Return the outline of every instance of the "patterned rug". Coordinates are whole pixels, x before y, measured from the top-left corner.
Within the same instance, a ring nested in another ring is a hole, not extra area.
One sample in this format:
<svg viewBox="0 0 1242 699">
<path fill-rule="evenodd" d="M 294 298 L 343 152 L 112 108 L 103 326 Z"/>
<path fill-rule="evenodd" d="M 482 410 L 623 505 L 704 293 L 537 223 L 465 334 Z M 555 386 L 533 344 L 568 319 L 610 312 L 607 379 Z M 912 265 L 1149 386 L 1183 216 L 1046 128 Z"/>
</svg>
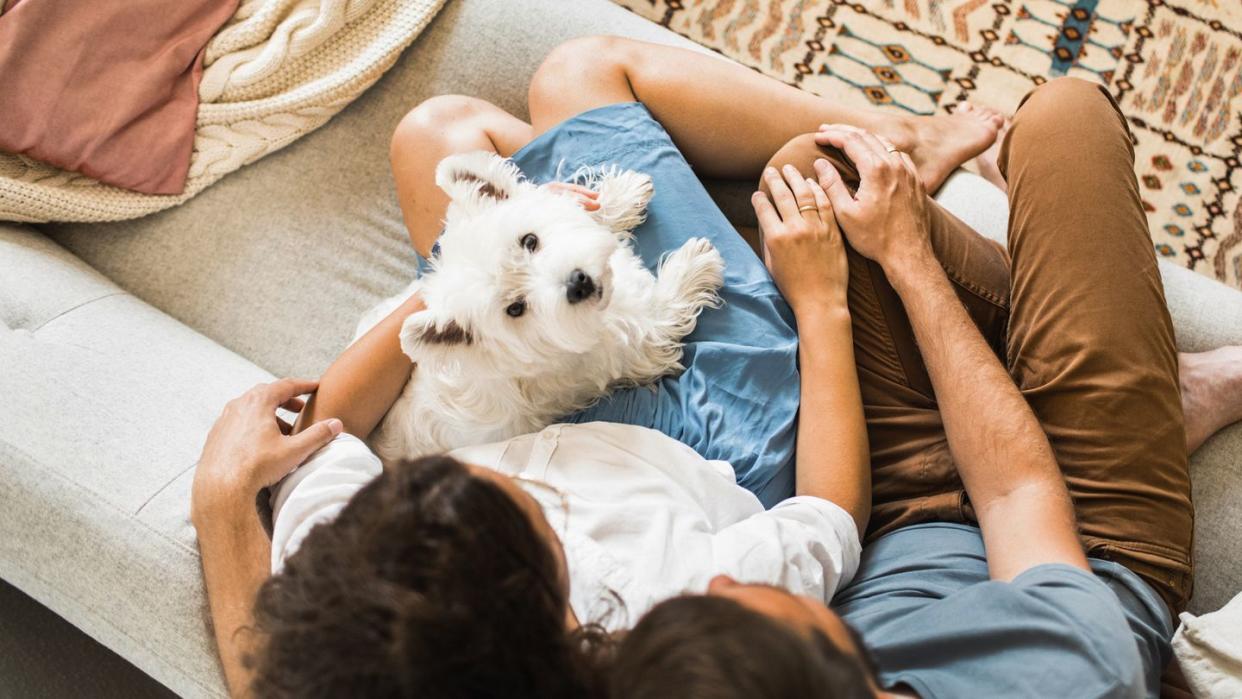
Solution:
<svg viewBox="0 0 1242 699">
<path fill-rule="evenodd" d="M 1111 90 L 1129 119 L 1136 141 L 1136 171 L 1157 254 L 1242 289 L 1242 80 L 1242 3 L 1238 0 L 836 0 L 615 0 L 618 4 L 762 72 L 815 93 L 854 103 L 929 115 L 966 99 L 1011 113 L 1027 90 L 1051 77 L 1068 75 L 1102 82 Z"/>
</svg>

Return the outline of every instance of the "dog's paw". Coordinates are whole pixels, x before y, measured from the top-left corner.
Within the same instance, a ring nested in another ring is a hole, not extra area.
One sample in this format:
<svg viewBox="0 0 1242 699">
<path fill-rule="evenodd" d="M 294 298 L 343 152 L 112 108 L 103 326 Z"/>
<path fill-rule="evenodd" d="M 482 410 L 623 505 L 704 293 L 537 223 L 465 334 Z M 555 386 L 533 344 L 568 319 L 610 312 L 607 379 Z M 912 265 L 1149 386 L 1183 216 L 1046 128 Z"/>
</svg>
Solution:
<svg viewBox="0 0 1242 699">
<path fill-rule="evenodd" d="M 667 282 L 667 287 L 677 299 L 699 305 L 718 305 L 716 293 L 723 284 L 724 260 L 716 248 L 706 238 L 693 238 L 686 241 L 681 247 L 666 258 L 660 268 L 659 276 L 660 282 Z"/>
<path fill-rule="evenodd" d="M 654 193 L 652 181 L 648 175 L 629 170 L 610 168 L 602 171 L 592 183 L 592 188 L 599 193 L 598 201 L 601 207 L 592 214 L 599 222 L 623 238 L 628 238 L 632 230 L 641 225 L 645 218 L 646 207 Z"/>
<path fill-rule="evenodd" d="M 663 311 L 670 336 L 679 338 L 689 333 L 695 326 L 698 314 L 706 307 L 719 307 L 721 301 L 717 293 L 723 283 L 724 260 L 714 246 L 705 238 L 692 238 L 663 260 L 657 278 L 657 301 Z"/>
</svg>

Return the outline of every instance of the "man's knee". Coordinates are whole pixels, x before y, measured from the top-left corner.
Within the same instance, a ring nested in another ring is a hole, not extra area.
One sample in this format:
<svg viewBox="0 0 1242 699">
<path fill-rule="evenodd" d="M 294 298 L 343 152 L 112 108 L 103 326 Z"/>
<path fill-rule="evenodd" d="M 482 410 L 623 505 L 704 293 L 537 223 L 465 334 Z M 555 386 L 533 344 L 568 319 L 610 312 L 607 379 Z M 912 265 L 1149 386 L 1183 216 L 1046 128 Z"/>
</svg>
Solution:
<svg viewBox="0 0 1242 699">
<path fill-rule="evenodd" d="M 1126 133 L 1128 140 L 1128 128 L 1120 111 L 1105 88 L 1096 83 L 1070 77 L 1059 77 L 1034 89 L 1025 97 L 1015 115 L 1015 134 L 1026 132 L 1040 143 L 1046 139 L 1078 139 L 1099 128 Z"/>
<path fill-rule="evenodd" d="M 1078 78 L 1060 77 L 1031 90 L 1018 106 L 1009 135 L 1009 146 L 1001 156 L 1001 171 L 1006 174 L 1010 150 L 1021 150 L 1025 153 L 1046 156 L 1055 148 L 1071 149 L 1081 158 L 1101 158 L 1112 154 L 1122 159 L 1132 153 L 1129 128 L 1117 105 L 1101 85 Z"/>
<path fill-rule="evenodd" d="M 1024 100 L 1020 108 L 1024 108 L 1028 105 L 1053 108 L 1076 116 L 1080 109 L 1091 111 L 1099 110 L 1118 111 L 1105 88 L 1096 83 L 1073 77 L 1057 77 L 1032 90 Z"/>
<path fill-rule="evenodd" d="M 816 142 L 814 133 L 806 133 L 792 138 L 774 154 L 767 164 L 779 170 L 786 165 L 791 165 L 806 177 L 815 177 L 813 163 L 818 159 L 827 159 L 836 167 L 848 184 L 855 177 L 853 167 L 841 152 L 834 148 L 821 146 Z M 759 185 L 761 191 L 768 191 L 762 176 Z"/>
<path fill-rule="evenodd" d="M 792 165 L 802 171 L 809 171 L 810 166 L 816 158 L 824 157 L 825 150 L 815 142 L 815 133 L 806 133 L 794 137 L 778 150 L 768 162 L 768 166 L 780 168 L 787 164 Z"/>
<path fill-rule="evenodd" d="M 390 153 L 395 156 L 400 153 L 408 152 L 410 148 L 425 145 L 430 141 L 449 141 L 461 136 L 463 131 L 469 131 L 471 136 L 484 127 L 477 123 L 477 118 L 488 104 L 477 98 L 459 95 L 439 95 L 425 100 L 405 115 L 394 130 Z"/>
<path fill-rule="evenodd" d="M 619 37 L 601 35 L 575 38 L 558 45 L 547 56 L 536 71 L 530 83 L 528 98 L 533 111 L 538 105 L 552 103 L 563 96 L 567 91 L 587 89 L 599 83 L 601 78 L 611 75 L 623 76 L 638 55 L 636 48 L 639 42 Z"/>
</svg>

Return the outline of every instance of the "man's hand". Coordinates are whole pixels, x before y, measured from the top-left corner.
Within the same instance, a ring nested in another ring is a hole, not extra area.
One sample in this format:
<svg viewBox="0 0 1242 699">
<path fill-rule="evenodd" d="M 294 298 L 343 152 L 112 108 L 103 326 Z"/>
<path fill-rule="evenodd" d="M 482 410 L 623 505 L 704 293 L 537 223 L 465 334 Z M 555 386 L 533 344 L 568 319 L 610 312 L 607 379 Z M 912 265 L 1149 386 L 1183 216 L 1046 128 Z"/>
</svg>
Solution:
<svg viewBox="0 0 1242 699">
<path fill-rule="evenodd" d="M 848 283 L 848 266 L 844 244 L 827 195 L 817 182 L 806 178 L 790 165 L 786 165 L 782 173 L 771 167 L 764 172 L 764 182 L 770 193 L 755 192 L 752 201 L 763 236 L 765 261 L 781 292 L 797 315 L 814 309 L 845 308 Z"/>
<path fill-rule="evenodd" d="M 858 128 L 836 125 L 824 125 L 817 135 L 816 142 L 840 148 L 853 161 L 859 172 L 860 184 L 855 194 L 851 195 L 840 175 L 827 160 L 818 160 L 815 165 L 820 184 L 826 192 L 847 239 L 858 252 L 877 262 L 888 271 L 911 259 L 925 259 L 931 252 L 927 219 L 927 197 L 910 156 L 893 148 L 878 137 Z"/>
<path fill-rule="evenodd" d="M 543 185 L 545 189 L 574 198 L 583 209 L 589 212 L 597 211 L 600 207 L 598 192 L 577 184 L 564 182 L 554 182 Z"/>
<path fill-rule="evenodd" d="M 341 420 L 334 418 L 315 423 L 292 437 L 290 425 L 278 419 L 274 411 L 279 407 L 298 413 L 305 405 L 297 396 L 316 390 L 316 381 L 283 379 L 270 384 L 260 384 L 227 404 L 209 434 L 195 473 L 191 497 L 191 518 L 196 530 L 219 655 L 232 697 L 249 697 L 253 669 L 242 660 L 262 642 L 253 631 L 254 623 L 252 608 L 258 591 L 269 576 L 271 545 L 256 515 L 255 498 L 261 489 L 277 482 L 342 431 Z"/>
<path fill-rule="evenodd" d="M 315 451 L 332 440 L 342 429 L 342 422 L 335 418 L 319 422 L 291 437 L 289 425 L 278 419 L 275 413 L 278 406 L 297 413 L 305 404 L 297 396 L 314 391 L 318 382 L 307 380 L 283 379 L 273 383 L 258 385 L 228 403 L 210 431 L 197 467 L 192 488 L 191 517 L 196 522 L 221 503 L 236 504 L 253 507 L 254 499 L 260 490 L 277 482 L 299 465 Z"/>
</svg>

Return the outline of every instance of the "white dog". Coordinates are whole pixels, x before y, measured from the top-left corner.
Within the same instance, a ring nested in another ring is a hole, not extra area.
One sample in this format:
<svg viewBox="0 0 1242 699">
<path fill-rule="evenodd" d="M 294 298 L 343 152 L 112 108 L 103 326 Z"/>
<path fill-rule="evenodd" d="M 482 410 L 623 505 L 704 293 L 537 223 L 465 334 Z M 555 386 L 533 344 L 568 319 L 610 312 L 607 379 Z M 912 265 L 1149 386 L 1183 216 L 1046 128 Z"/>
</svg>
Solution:
<svg viewBox="0 0 1242 699">
<path fill-rule="evenodd" d="M 631 230 L 640 224 L 653 191 L 650 176 L 605 168 L 585 173 L 583 183 L 598 192 L 599 210 L 587 213 L 572 197 L 523 181 L 516 166 L 495 154 L 481 152 L 447 157 L 437 168 L 436 183 L 450 196 L 444 231 L 431 270 L 400 294 L 371 310 L 358 325 L 359 337 L 415 292 L 420 292 L 427 308 L 407 318 L 400 333 L 401 347 L 417 367 L 405 389 L 372 437 L 372 446 L 387 461 L 509 438 L 534 431 L 597 400 L 613 387 L 644 384 L 680 370 L 681 339 L 693 330 L 703 307 L 718 305 L 724 262 L 709 241 L 695 237 L 664 259 L 655 278 L 628 244 Z"/>
</svg>

